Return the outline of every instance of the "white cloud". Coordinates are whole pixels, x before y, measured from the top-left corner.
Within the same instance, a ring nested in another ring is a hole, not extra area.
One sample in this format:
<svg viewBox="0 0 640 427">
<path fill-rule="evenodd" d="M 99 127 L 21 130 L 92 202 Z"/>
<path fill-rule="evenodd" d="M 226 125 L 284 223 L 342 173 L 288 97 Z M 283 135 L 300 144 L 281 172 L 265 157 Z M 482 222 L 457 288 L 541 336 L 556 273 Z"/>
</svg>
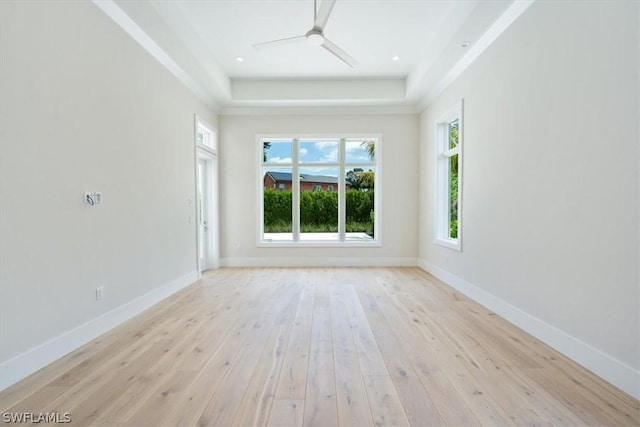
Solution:
<svg viewBox="0 0 640 427">
<path fill-rule="evenodd" d="M 283 158 L 277 157 L 273 157 L 269 159 L 269 163 L 291 163 L 293 159 L 289 158 Z"/>
<path fill-rule="evenodd" d="M 338 144 L 337 141 L 316 141 L 318 142 L 314 142 L 314 147 L 319 150 L 322 151 L 328 148 L 331 148 L 336 149 Z"/>
<path fill-rule="evenodd" d="M 319 161 L 324 162 L 336 162 L 338 154 L 338 145 L 337 141 L 319 141 L 314 143 L 314 146 L 321 154 Z"/>
<path fill-rule="evenodd" d="M 369 163 L 373 160 L 369 156 L 366 145 L 362 145 L 362 143 L 358 141 L 353 142 L 349 141 L 346 145 L 347 162 L 356 163 Z"/>
<path fill-rule="evenodd" d="M 300 147 L 300 156 L 301 158 L 306 156 L 308 154 L 308 150 L 306 148 L 302 147 L 301 149 Z"/>
</svg>

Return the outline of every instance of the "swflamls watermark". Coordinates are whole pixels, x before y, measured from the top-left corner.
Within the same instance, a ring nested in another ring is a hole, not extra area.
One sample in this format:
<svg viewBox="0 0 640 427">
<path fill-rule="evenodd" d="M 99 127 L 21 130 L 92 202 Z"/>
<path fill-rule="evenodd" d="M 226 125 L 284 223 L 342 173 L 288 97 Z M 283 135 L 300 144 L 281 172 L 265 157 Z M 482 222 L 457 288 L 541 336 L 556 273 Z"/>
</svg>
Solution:
<svg viewBox="0 0 640 427">
<path fill-rule="evenodd" d="M 13 423 L 17 424 L 26 423 L 71 423 L 71 413 L 67 412 L 41 412 L 37 413 L 31 412 L 6 412 L 2 414 L 2 422 L 8 424 Z"/>
</svg>

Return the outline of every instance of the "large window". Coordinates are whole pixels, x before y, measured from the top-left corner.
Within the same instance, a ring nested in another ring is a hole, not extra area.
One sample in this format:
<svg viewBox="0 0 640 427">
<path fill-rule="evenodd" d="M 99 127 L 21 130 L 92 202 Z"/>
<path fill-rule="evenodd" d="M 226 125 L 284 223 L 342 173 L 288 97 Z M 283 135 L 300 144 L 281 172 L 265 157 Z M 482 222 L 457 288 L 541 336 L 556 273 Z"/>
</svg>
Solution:
<svg viewBox="0 0 640 427">
<path fill-rule="evenodd" d="M 436 181 L 436 242 L 442 245 L 456 249 L 461 250 L 461 225 L 462 202 L 461 197 L 462 191 L 462 166 L 463 122 L 463 104 L 461 100 L 456 106 L 440 119 L 436 123 L 437 172 Z"/>
<path fill-rule="evenodd" d="M 358 244 L 379 244 L 379 222 L 376 214 L 380 196 L 378 183 L 379 171 L 379 136 L 343 137 L 330 137 L 318 138 L 301 136 L 292 138 L 258 137 L 260 191 L 260 227 L 259 244 L 307 244 L 311 245 Z"/>
</svg>

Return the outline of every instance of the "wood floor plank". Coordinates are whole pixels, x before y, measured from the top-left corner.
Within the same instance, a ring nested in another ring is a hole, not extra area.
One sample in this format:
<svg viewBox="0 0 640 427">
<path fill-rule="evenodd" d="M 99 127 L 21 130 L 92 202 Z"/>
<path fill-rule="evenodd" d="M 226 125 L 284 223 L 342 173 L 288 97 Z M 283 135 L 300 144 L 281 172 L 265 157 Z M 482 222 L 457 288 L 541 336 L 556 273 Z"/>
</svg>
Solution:
<svg viewBox="0 0 640 427">
<path fill-rule="evenodd" d="M 235 358 L 225 378 L 203 412 L 199 421 L 200 425 L 231 425 L 235 415 L 241 420 L 247 412 L 251 413 L 252 424 L 259 421 L 261 425 L 266 423 L 271 402 L 271 397 L 266 392 L 276 385 L 268 385 L 269 372 L 275 372 L 271 367 L 278 362 L 279 358 L 271 359 L 267 356 L 268 364 L 259 364 L 262 354 L 273 355 L 282 335 L 288 333 L 287 325 L 293 320 L 296 309 L 299 305 L 300 291 L 290 286 L 279 300 L 272 305 L 260 322 L 253 328 L 252 332 L 247 338 L 242 349 Z M 241 405 L 246 392 L 258 398 L 253 402 L 257 405 L 251 404 L 251 399 L 244 401 L 247 405 Z"/>
<path fill-rule="evenodd" d="M 73 415 L 73 420 L 80 425 L 89 425 L 96 421 L 100 415 L 110 407 L 116 403 L 118 397 L 129 387 L 131 383 L 144 376 L 149 368 L 150 364 L 149 361 L 157 360 L 163 356 L 170 348 L 172 344 L 171 340 L 163 340 L 154 343 L 148 350 L 134 361 L 126 366 L 98 389 L 84 398 L 78 405 L 73 407 L 69 410 Z"/>
<path fill-rule="evenodd" d="M 390 374 L 384 363 L 384 359 L 369 325 L 354 287 L 350 286 L 343 290 L 345 304 L 349 309 L 351 316 L 355 340 L 361 339 L 361 343 L 366 344 L 366 351 L 364 346 L 357 347 L 358 354 L 361 359 L 362 375 L 383 376 Z M 442 425 L 443 421 L 431 399 L 421 383 L 414 375 L 410 375 L 406 370 L 400 370 L 392 378 L 396 391 L 411 425 L 424 425 L 435 426 Z M 371 368 L 371 366 L 381 366 L 381 367 Z M 363 359 L 367 362 L 362 363 Z"/>
<path fill-rule="evenodd" d="M 513 362 L 510 358 L 511 351 L 501 353 L 493 347 L 480 345 L 478 339 L 487 343 L 488 339 L 484 339 L 477 321 L 472 323 L 460 323 L 449 315 L 446 319 L 451 334 L 457 337 L 457 343 L 467 342 L 469 348 L 473 348 L 473 352 L 480 357 L 475 358 L 480 366 L 487 362 L 487 370 L 469 368 L 470 374 L 483 383 L 488 391 L 494 395 L 504 393 L 499 384 L 507 380 L 507 388 L 511 394 L 516 395 L 528 402 L 538 415 L 557 425 L 578 425 L 584 422 L 565 406 L 558 402 L 554 402 L 552 397 L 533 382 L 518 374 L 522 369 L 517 361 Z M 501 360 L 499 369 L 492 369 L 497 359 Z M 522 414 L 518 415 L 512 415 L 515 419 L 522 418 Z M 509 405 L 505 405 L 504 411 L 509 412 Z M 538 368 L 531 367 L 524 370 Z M 485 380 L 492 377 L 490 381 Z"/>
<path fill-rule="evenodd" d="M 278 282 L 282 276 L 280 272 L 274 271 L 269 283 L 273 286 L 252 287 L 237 295 L 243 301 L 234 312 L 238 317 L 231 323 L 232 327 L 227 329 L 217 340 L 217 348 L 201 370 L 200 374 L 189 388 L 187 393 L 179 397 L 172 411 L 167 415 L 166 422 L 171 425 L 195 425 L 201 417 L 219 386 L 225 378 L 238 354 L 242 352 L 243 346 L 250 335 L 260 323 L 264 316 L 271 316 L 269 306 L 264 305 L 265 300 L 279 301 L 281 294 L 287 287 Z"/>
<path fill-rule="evenodd" d="M 437 358 L 424 358 L 423 356 L 428 350 L 428 345 L 421 345 L 421 337 L 406 324 L 412 320 L 405 320 L 396 311 L 383 288 L 379 286 L 379 275 L 368 279 L 364 278 L 358 290 L 360 296 L 366 309 L 366 313 L 386 362 L 392 378 L 411 376 L 419 378 L 423 385 L 422 398 L 424 405 L 433 405 L 434 409 L 429 413 L 438 414 L 446 425 L 477 425 L 478 421 L 454 387 L 441 372 L 441 367 L 437 365 Z M 451 401 L 459 402 L 455 407 L 450 406 Z M 378 304 L 385 308 L 384 313 L 382 308 Z"/>
<path fill-rule="evenodd" d="M 126 417 L 126 421 L 121 421 L 116 424 L 129 425 L 141 426 L 145 425 L 152 426 L 166 426 L 166 416 L 177 396 L 184 396 L 188 389 L 200 372 L 197 370 L 183 371 L 185 370 L 176 370 L 168 374 L 166 379 L 159 387 L 155 388 L 152 396 L 144 400 L 138 400 L 138 406 L 132 415 Z M 116 422 L 103 417 L 96 422 L 99 424 L 112 425 Z"/>
<path fill-rule="evenodd" d="M 557 396 L 558 399 L 571 409 L 588 425 L 619 426 L 625 426 L 640 425 L 640 419 L 633 419 L 630 421 L 626 419 L 626 412 L 614 411 L 606 410 L 597 404 L 597 400 L 591 396 L 578 392 L 572 383 L 564 381 L 558 381 L 558 377 L 546 370 L 542 369 L 530 369 L 526 371 L 528 377 L 540 384 L 544 384 L 544 388 Z M 556 389 L 557 393 L 552 392 Z"/>
<path fill-rule="evenodd" d="M 315 278 L 307 272 L 304 271 L 299 275 L 301 283 L 305 283 L 311 291 L 303 293 L 294 321 L 292 332 L 285 353 L 282 370 L 276 391 L 275 399 L 284 400 L 299 401 L 304 400 L 305 396 L 309 362 L 309 358 L 311 338 L 311 332 L 315 291 Z"/>
<path fill-rule="evenodd" d="M 88 377 L 96 378 L 102 373 L 107 372 L 103 365 L 124 353 L 134 357 L 136 352 L 151 345 L 143 339 L 143 331 L 152 329 L 165 322 L 158 316 L 143 313 L 136 318 L 137 327 L 119 329 L 110 332 L 89 343 L 41 370 L 10 388 L 0 393 L 0 405 L 4 405 L 3 411 L 12 411 L 11 407 L 24 399 L 43 402 L 41 408 L 46 409 L 56 401 L 68 398 L 62 394 L 52 395 L 52 399 L 46 402 L 41 401 L 41 395 L 28 395 L 40 392 L 39 388 L 35 388 L 34 384 L 46 384 L 52 387 L 66 387 L 65 393 L 74 394 L 78 389 L 77 384 L 81 381 L 86 383 Z"/>
<path fill-rule="evenodd" d="M 99 353 L 108 345 L 106 341 L 100 339 L 96 339 L 47 366 L 41 369 L 14 385 L 0 392 L 0 411 L 3 413 L 8 411 L 11 407 L 16 405 L 23 400 L 30 398 L 32 394 L 38 391 L 46 384 L 54 387 L 59 386 L 52 383 L 67 375 L 67 372 L 88 359 L 93 355 Z M 67 386 L 69 384 L 58 384 L 61 386 Z M 39 399 L 37 396 L 32 399 Z"/>
<path fill-rule="evenodd" d="M 453 330 L 439 327 L 439 323 L 450 310 L 443 310 L 434 315 L 415 305 L 413 295 L 421 292 L 412 288 L 410 292 L 399 287 L 395 282 L 396 278 L 391 279 L 392 283 L 388 283 L 389 277 L 383 277 L 380 284 L 386 291 L 390 301 L 398 307 L 398 311 L 411 313 L 411 323 L 403 322 L 429 339 L 429 346 L 419 346 L 419 353 L 414 353 L 411 348 L 407 350 L 417 365 L 423 365 L 423 360 L 436 360 L 439 368 L 438 378 L 441 372 L 445 373 L 447 379 L 453 386 L 481 424 L 486 425 L 511 425 L 515 420 L 498 405 L 498 400 L 490 394 L 493 382 L 481 381 L 473 375 L 484 377 L 500 375 L 501 371 L 495 369 L 492 360 L 496 359 L 495 355 L 486 358 L 489 366 L 483 367 L 482 353 L 478 353 L 475 341 L 467 342 L 461 339 L 464 335 L 453 333 Z M 524 415 L 520 414 L 515 419 L 523 418 L 523 422 L 536 422 L 546 419 L 531 408 Z M 419 342 L 420 338 L 406 331 L 407 335 L 401 341 L 414 340 Z M 396 317 L 392 320 L 395 325 L 403 323 L 401 318 Z M 388 311 L 389 315 L 393 317 L 393 311 Z M 386 310 L 394 310 L 392 305 Z M 438 382 L 447 384 L 440 378 Z"/>
<path fill-rule="evenodd" d="M 338 425 L 336 391 L 335 370 L 328 289 L 328 281 L 329 273 L 324 270 L 316 270 L 319 280 L 315 287 L 315 294 L 313 312 L 309 363 L 305 399 L 303 425 L 308 426 L 323 426 Z"/>
<path fill-rule="evenodd" d="M 454 329 L 452 334 L 458 341 L 463 340 L 475 341 L 478 345 L 472 351 L 480 357 L 476 359 L 481 365 L 486 361 L 488 369 L 497 369 L 502 379 L 514 392 L 530 402 L 548 420 L 558 425 L 578 425 L 583 424 L 594 425 L 633 425 L 640 417 L 636 400 L 600 379 L 544 344 L 510 324 L 483 307 L 467 299 L 457 299 L 458 310 L 446 312 L 440 322 L 440 328 Z M 581 372 L 579 376 L 592 387 L 582 387 L 582 392 L 590 395 L 585 401 L 598 400 L 600 408 L 615 406 L 619 404 L 628 410 L 618 411 L 605 416 L 606 411 L 596 411 L 596 418 L 589 418 L 593 414 L 589 411 L 584 412 L 581 406 L 564 397 L 546 383 L 542 386 L 527 377 L 527 373 L 537 373 L 540 368 L 546 373 L 554 372 L 550 378 L 559 378 L 562 384 L 575 384 L 568 372 Z M 608 393 L 602 393 L 603 388 L 611 387 Z M 428 275 L 435 283 L 440 281 Z M 420 272 L 418 276 L 424 276 L 425 272 Z M 600 380 L 600 385 L 592 379 Z M 555 365 L 561 363 L 562 369 Z M 611 419 L 612 414 L 616 419 Z"/>
<path fill-rule="evenodd" d="M 120 378 L 128 372 L 132 364 L 138 367 L 140 358 L 148 355 L 150 350 L 159 347 L 154 339 L 156 333 L 148 335 L 147 339 L 136 339 L 130 346 L 118 347 L 114 357 L 100 364 L 92 363 L 85 376 L 80 377 L 73 374 L 70 376 L 77 379 L 74 384 L 42 406 L 38 406 L 38 411 L 46 412 L 59 411 L 68 412 L 82 404 L 88 395 L 94 394 L 115 378 Z M 104 409 L 109 406 L 114 402 L 105 402 Z M 157 325 L 160 329 L 166 322 L 162 322 Z M 26 402 L 31 402 L 34 397 L 30 397 Z M 104 359 L 100 357 L 96 359 Z"/>
<path fill-rule="evenodd" d="M 339 282 L 330 286 L 329 293 L 331 312 L 331 323 L 333 342 L 336 384 L 336 396 L 339 422 L 345 425 L 364 426 L 373 425 L 373 421 L 369 403 L 352 330 L 350 326 L 348 314 L 348 306 L 354 303 L 345 291 L 352 289 L 352 285 L 345 283 Z"/>
<path fill-rule="evenodd" d="M 439 363 L 448 380 L 452 383 L 461 396 L 481 423 L 485 425 L 507 425 L 512 424 L 512 417 L 523 422 L 547 422 L 544 413 L 544 408 L 532 403 L 530 409 L 516 416 L 510 416 L 502 409 L 498 403 L 502 399 L 492 398 L 490 385 L 495 383 L 491 381 L 482 381 L 477 378 L 486 378 L 490 375 L 500 377 L 503 371 L 494 369 L 497 356 L 494 354 L 489 357 L 481 358 L 483 354 L 478 352 L 478 342 L 474 340 L 470 341 L 464 341 L 464 334 L 449 327 L 445 328 L 440 327 L 440 323 L 451 311 L 445 310 L 434 316 L 425 311 L 417 309 L 411 309 L 413 299 L 410 294 L 419 293 L 415 288 L 408 292 L 401 290 L 395 285 L 391 289 L 388 284 L 382 283 L 389 296 L 397 305 L 409 310 L 413 317 L 413 326 L 431 338 L 431 343 L 440 356 L 432 352 L 431 357 L 440 357 Z M 523 387 L 521 397 L 527 401 L 539 399 L 537 395 L 533 394 L 530 389 Z M 566 418 L 579 422 L 569 411 L 565 411 Z M 488 363 L 484 366 L 485 358 Z M 392 279 L 397 281 L 397 276 Z M 502 389 L 497 392 L 502 394 Z M 450 321 L 447 325 L 452 326 Z"/>
<path fill-rule="evenodd" d="M 183 325 L 177 317 L 154 318 L 155 316 L 138 328 L 129 329 L 127 336 L 135 340 L 129 347 L 123 347 L 131 353 L 127 355 L 115 366 L 111 363 L 104 363 L 112 354 L 111 347 L 97 356 L 88 361 L 87 367 L 80 366 L 68 373 L 66 383 L 71 378 L 81 379 L 72 390 L 72 395 L 80 399 L 93 392 L 96 397 L 92 403 L 95 406 L 100 406 L 101 410 L 95 415 L 97 422 L 107 422 L 111 424 L 119 422 L 126 412 L 127 405 L 136 406 L 132 402 L 142 399 L 152 391 L 153 382 L 151 377 L 147 375 L 138 375 L 135 380 L 128 382 L 125 390 L 114 398 L 116 402 L 103 403 L 109 399 L 102 391 L 107 386 L 106 382 L 115 369 L 123 368 L 140 353 L 140 346 L 149 345 L 160 340 L 173 340 L 185 336 L 185 330 L 179 331 L 176 326 L 190 327 L 194 321 L 191 316 Z M 192 311 L 199 304 L 192 304 L 200 299 L 186 294 L 184 299 L 174 298 L 165 304 L 174 308 L 186 303 Z M 70 404 L 77 403 L 79 408 L 83 405 L 76 399 L 64 395 L 60 398 Z M 74 372 L 79 368 L 95 369 L 98 364 L 100 368 L 92 373 Z M 118 414 L 118 418 L 112 420 L 109 416 L 109 412 Z M 154 366 L 155 361 L 145 361 L 147 367 Z M 156 374 L 161 376 L 163 372 L 163 367 L 157 369 Z M 166 351 L 172 355 L 175 345 Z M 122 345 L 114 347 L 122 350 Z M 142 369 L 137 373 L 145 373 Z M 170 359 L 174 362 L 180 359 Z M 176 352 L 180 352 L 180 346 Z M 191 311 L 185 314 L 190 315 Z M 83 411 L 78 411 L 82 415 Z"/>
<path fill-rule="evenodd" d="M 451 425 L 456 426 L 484 425 L 488 426 L 537 425 L 640 426 L 640 402 L 418 268 L 224 268 L 203 275 L 203 279 L 0 393 L 0 408 L 3 412 L 71 412 L 72 425 L 121 427 L 130 426 L 260 425 L 281 426 Z"/>
<path fill-rule="evenodd" d="M 198 421 L 198 425 L 230 425 L 237 411 L 238 407 L 251 379 L 260 357 L 264 350 L 274 324 L 280 323 L 281 326 L 292 320 L 300 298 L 300 290 L 291 286 L 285 286 L 272 303 L 268 310 L 263 309 L 262 314 L 247 336 L 240 350 L 230 362 L 230 367 L 210 400 L 204 409 Z M 286 284 L 286 278 L 281 278 L 282 282 Z"/>
<path fill-rule="evenodd" d="M 273 403 L 267 426 L 274 427 L 301 427 L 303 424 L 303 416 L 304 400 L 275 400 Z"/>
<path fill-rule="evenodd" d="M 290 311 L 284 311 L 284 315 L 279 319 L 268 340 L 262 355 L 255 370 L 234 418 L 233 425 L 264 425 L 268 424 L 271 409 L 276 395 L 276 391 L 282 374 L 286 351 L 295 325 L 295 317 L 302 310 L 306 310 L 309 302 L 313 300 L 314 289 L 308 285 L 300 285 L 301 290 L 295 313 Z"/>
<path fill-rule="evenodd" d="M 445 425 L 443 419 L 428 393 L 426 393 L 423 383 L 415 376 L 394 376 L 392 382 L 407 418 L 411 426 L 441 426 Z"/>
<path fill-rule="evenodd" d="M 171 334 L 175 337 L 168 345 L 167 351 L 158 359 L 147 362 L 149 367 L 144 374 L 129 382 L 127 388 L 121 392 L 114 403 L 109 408 L 96 418 L 96 423 L 112 424 L 126 422 L 139 408 L 141 403 L 153 396 L 156 389 L 161 387 L 166 377 L 171 375 L 189 354 L 190 342 L 193 338 L 191 334 L 196 334 L 199 329 L 204 328 L 206 323 L 196 321 L 194 316 L 180 322 L 176 327 L 177 334 Z"/>
<path fill-rule="evenodd" d="M 386 376 L 365 376 L 365 383 L 369 400 L 371 404 L 371 411 L 373 415 L 375 425 L 380 426 L 409 426 L 410 424 L 399 398 L 392 380 L 387 374 Z"/>
<path fill-rule="evenodd" d="M 449 328 L 441 328 L 437 330 L 431 329 L 426 336 L 440 338 L 430 341 L 437 344 L 438 353 L 432 352 L 430 346 L 421 347 L 420 353 L 428 359 L 437 359 L 439 367 L 436 384 L 446 384 L 451 383 L 480 423 L 492 425 L 509 425 L 512 421 L 519 424 L 535 425 L 546 424 L 550 422 L 534 405 L 529 403 L 530 395 L 516 393 L 512 390 L 506 391 L 498 385 L 502 370 L 488 370 L 480 371 L 485 374 L 482 384 L 472 374 L 478 374 L 479 365 L 475 360 L 481 360 L 473 354 L 473 345 L 465 342 Z M 393 324 L 399 325 L 403 324 L 407 327 L 398 331 L 404 334 L 402 342 L 420 341 L 419 336 L 415 336 L 415 331 L 424 331 L 428 324 L 437 325 L 440 319 L 447 314 L 448 310 L 426 319 L 417 312 L 412 313 L 412 323 L 401 317 L 400 313 L 407 311 L 406 305 L 410 303 L 401 287 L 395 282 L 396 278 L 384 277 L 379 278 L 379 283 L 386 293 L 389 302 L 380 304 Z M 409 348 L 408 352 L 413 355 L 417 365 L 422 359 Z M 444 412 L 443 401 L 437 406 Z M 443 373 L 448 381 L 441 378 Z M 470 365 L 462 361 L 471 361 Z"/>
<path fill-rule="evenodd" d="M 194 297 L 190 297 L 191 290 L 185 289 L 136 316 L 132 320 L 105 334 L 41 370 L 12 387 L 0 393 L 0 404 L 6 404 L 5 410 L 9 408 L 9 403 L 25 399 L 24 390 L 37 394 L 37 390 L 27 386 L 39 381 L 55 387 L 60 386 L 68 387 L 67 391 L 52 396 L 51 400 L 37 407 L 44 411 L 60 406 L 57 402 L 63 402 L 65 407 L 73 406 L 85 395 L 108 380 L 108 376 L 117 364 L 125 365 L 138 354 L 151 345 L 149 338 L 155 339 L 162 333 L 169 333 L 164 327 L 173 320 L 166 316 L 166 310 L 173 310 L 178 306 L 176 302 L 180 301 L 184 304 L 189 304 Z M 206 279 L 195 283 L 191 288 L 201 290 L 206 284 Z M 40 398 L 36 395 L 28 398 L 29 402 L 36 401 Z"/>
<path fill-rule="evenodd" d="M 488 326 L 503 333 L 502 338 L 513 342 L 544 364 L 545 369 L 562 378 L 569 379 L 574 386 L 576 391 L 588 396 L 589 400 L 594 400 L 598 401 L 597 405 L 602 408 L 611 407 L 618 409 L 626 408 L 626 411 L 620 411 L 616 421 L 622 425 L 629 424 L 640 418 L 640 402 L 606 382 L 552 349 L 534 337 L 521 331 L 509 322 L 505 322 L 497 316 L 487 316 L 482 307 L 478 308 L 470 304 L 470 308 L 466 311 L 478 315 L 484 314 Z M 523 375 L 531 371 L 527 369 L 515 370 Z M 598 390 L 597 394 L 593 390 Z M 554 397 L 558 398 L 557 393 Z"/>
<path fill-rule="evenodd" d="M 386 364 L 363 308 L 353 285 L 343 291 L 348 302 L 347 307 L 349 324 L 352 330 L 359 362 L 363 375 L 381 376 L 389 374 Z M 351 280 L 361 280 L 355 277 Z"/>
</svg>

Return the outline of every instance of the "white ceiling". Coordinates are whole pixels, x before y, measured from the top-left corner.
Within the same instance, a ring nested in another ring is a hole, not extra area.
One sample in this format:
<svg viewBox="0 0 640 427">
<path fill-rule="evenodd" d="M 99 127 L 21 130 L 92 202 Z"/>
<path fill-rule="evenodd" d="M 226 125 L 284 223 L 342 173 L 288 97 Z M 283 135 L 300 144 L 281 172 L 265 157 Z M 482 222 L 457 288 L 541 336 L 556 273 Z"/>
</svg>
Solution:
<svg viewBox="0 0 640 427">
<path fill-rule="evenodd" d="M 443 37 L 449 38 L 467 16 L 478 0 L 461 2 L 405 1 L 369 1 L 337 0 L 325 29 L 325 35 L 357 59 L 361 65 L 352 69 L 321 48 L 304 44 L 287 45 L 257 50 L 251 46 L 260 42 L 306 34 L 313 26 L 313 0 L 263 1 L 245 1 L 176 2 L 156 1 L 150 3 L 178 36 L 185 33 L 183 22 L 198 36 L 215 56 L 222 70 L 231 77 L 318 77 L 405 76 L 423 59 L 437 54 Z M 239 55 L 245 59 L 241 64 L 235 60 Z M 396 55 L 403 59 L 395 62 L 390 59 Z"/>
<path fill-rule="evenodd" d="M 315 107 L 322 106 L 392 106 L 416 109 L 475 45 L 512 5 L 512 0 L 337 0 L 324 31 L 325 36 L 358 60 L 359 65 L 352 69 L 322 48 L 305 44 L 274 46 L 267 49 L 254 49 L 252 44 L 304 34 L 313 27 L 313 0 L 236 0 L 182 1 L 154 0 L 139 1 L 117 0 L 93 1 L 98 5 L 201 97 L 218 108 L 230 110 L 240 107 L 273 106 Z M 464 41 L 471 41 L 471 47 L 460 47 Z"/>
</svg>

